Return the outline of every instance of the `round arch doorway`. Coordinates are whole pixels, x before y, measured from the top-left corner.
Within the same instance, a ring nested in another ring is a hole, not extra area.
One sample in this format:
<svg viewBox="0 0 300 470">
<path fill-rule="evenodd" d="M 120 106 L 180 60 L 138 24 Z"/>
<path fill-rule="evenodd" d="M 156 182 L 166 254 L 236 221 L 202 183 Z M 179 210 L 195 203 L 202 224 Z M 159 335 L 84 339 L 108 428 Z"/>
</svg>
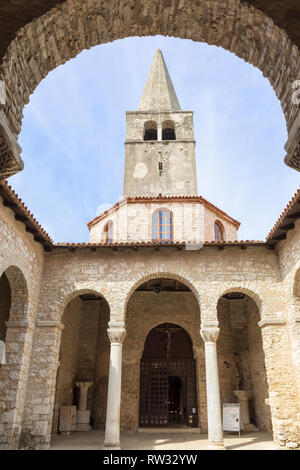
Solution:
<svg viewBox="0 0 300 470">
<path fill-rule="evenodd" d="M 169 323 L 164 323 L 152 329 L 146 339 L 140 366 L 140 392 L 139 423 L 140 427 L 163 427 L 198 426 L 197 400 L 196 368 L 191 339 L 184 329 L 177 325 Z"/>
</svg>

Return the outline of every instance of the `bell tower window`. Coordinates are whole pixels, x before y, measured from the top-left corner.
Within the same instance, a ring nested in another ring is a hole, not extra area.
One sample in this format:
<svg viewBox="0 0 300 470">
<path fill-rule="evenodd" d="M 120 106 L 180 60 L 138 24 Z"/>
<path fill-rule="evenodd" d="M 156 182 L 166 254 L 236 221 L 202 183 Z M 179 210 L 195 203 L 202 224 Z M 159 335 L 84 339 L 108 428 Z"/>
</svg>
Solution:
<svg viewBox="0 0 300 470">
<path fill-rule="evenodd" d="M 149 121 L 144 124 L 144 141 L 146 141 L 157 140 L 157 126 L 156 122 L 152 121 Z"/>
<path fill-rule="evenodd" d="M 175 130 L 175 126 L 173 121 L 164 121 L 162 125 L 162 140 L 176 140 Z"/>
</svg>

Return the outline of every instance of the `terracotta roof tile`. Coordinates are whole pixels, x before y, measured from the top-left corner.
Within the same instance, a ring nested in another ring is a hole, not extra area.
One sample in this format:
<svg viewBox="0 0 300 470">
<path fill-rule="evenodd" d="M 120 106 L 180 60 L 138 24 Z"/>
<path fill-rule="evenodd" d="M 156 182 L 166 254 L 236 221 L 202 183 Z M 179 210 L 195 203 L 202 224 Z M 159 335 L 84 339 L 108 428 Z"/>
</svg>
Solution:
<svg viewBox="0 0 300 470">
<path fill-rule="evenodd" d="M 288 213 L 299 200 L 300 196 L 300 187 L 296 192 L 283 211 L 275 224 L 269 233 L 267 237 L 267 241 L 268 240 L 273 236 L 275 232 L 281 224 L 286 217 Z"/>
<path fill-rule="evenodd" d="M 52 240 L 48 234 L 37 221 L 24 203 L 19 197 L 16 193 L 7 182 L 6 180 L 0 182 L 0 194 L 4 200 L 10 200 L 12 204 L 10 207 L 16 214 L 18 210 L 23 215 L 26 220 L 24 223 L 29 226 L 36 230 L 36 235 L 40 237 L 42 243 L 48 246 L 53 244 Z"/>
</svg>

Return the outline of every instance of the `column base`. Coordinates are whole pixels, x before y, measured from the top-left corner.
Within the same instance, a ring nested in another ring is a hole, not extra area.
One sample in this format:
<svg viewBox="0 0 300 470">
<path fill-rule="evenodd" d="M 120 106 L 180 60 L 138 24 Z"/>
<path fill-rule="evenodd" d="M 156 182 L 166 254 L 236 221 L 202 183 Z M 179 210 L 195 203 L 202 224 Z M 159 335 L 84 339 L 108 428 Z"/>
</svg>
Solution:
<svg viewBox="0 0 300 470">
<path fill-rule="evenodd" d="M 104 444 L 105 450 L 121 450 L 121 448 L 120 444 L 115 444 L 107 443 L 105 442 Z"/>
<path fill-rule="evenodd" d="M 225 447 L 223 442 L 219 443 L 217 443 L 209 442 L 208 445 L 208 450 L 227 450 L 226 447 Z"/>
</svg>

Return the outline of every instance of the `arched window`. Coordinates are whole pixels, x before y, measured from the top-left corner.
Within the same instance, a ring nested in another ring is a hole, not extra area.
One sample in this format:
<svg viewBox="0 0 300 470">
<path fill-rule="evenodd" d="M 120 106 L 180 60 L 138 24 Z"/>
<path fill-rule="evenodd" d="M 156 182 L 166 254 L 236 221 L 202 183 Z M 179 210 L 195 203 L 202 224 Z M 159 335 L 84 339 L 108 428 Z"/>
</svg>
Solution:
<svg viewBox="0 0 300 470">
<path fill-rule="evenodd" d="M 217 221 L 216 223 L 215 221 L 215 241 L 224 241 L 224 229 L 221 223 Z"/>
<path fill-rule="evenodd" d="M 176 139 L 175 132 L 175 126 L 173 121 L 164 121 L 162 125 L 162 140 L 174 140 Z"/>
<path fill-rule="evenodd" d="M 155 242 L 171 243 L 173 240 L 173 218 L 172 213 L 168 210 L 165 209 L 156 211 L 153 215 L 152 224 L 152 240 Z"/>
<path fill-rule="evenodd" d="M 113 223 L 114 222 L 110 221 L 105 225 L 104 230 L 104 242 L 108 244 L 113 242 Z"/>
<path fill-rule="evenodd" d="M 156 122 L 152 121 L 147 121 L 144 125 L 144 141 L 157 140 L 157 126 Z"/>
</svg>

